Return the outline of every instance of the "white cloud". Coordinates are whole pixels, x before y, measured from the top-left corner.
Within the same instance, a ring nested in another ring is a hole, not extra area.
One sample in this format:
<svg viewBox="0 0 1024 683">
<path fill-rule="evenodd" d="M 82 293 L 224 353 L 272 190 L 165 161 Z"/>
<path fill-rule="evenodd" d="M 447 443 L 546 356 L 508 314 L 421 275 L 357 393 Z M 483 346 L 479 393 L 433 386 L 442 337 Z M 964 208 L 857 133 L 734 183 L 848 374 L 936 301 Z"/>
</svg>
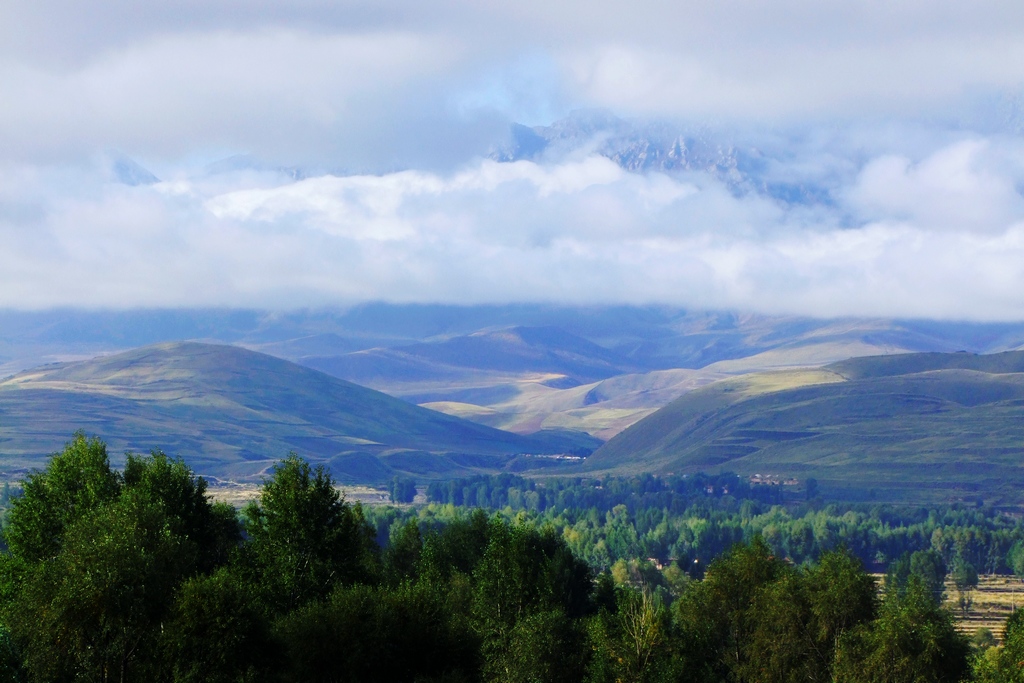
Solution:
<svg viewBox="0 0 1024 683">
<path fill-rule="evenodd" d="M 347 167 L 426 162 L 445 157 L 460 159 L 480 151 L 494 135 L 485 120 L 482 139 L 473 130 L 480 122 L 455 120 L 448 110 L 447 93 L 439 75 L 458 65 L 459 47 L 434 36 L 396 32 L 376 34 L 320 34 L 289 30 L 267 30 L 251 33 L 224 32 L 175 34 L 99 54 L 67 69 L 0 60 L 0 85 L 6 94 L 0 108 L 0 146 L 8 158 L 75 158 L 113 147 L 157 159 L 176 160 L 198 151 L 234 150 L 276 158 Z M 429 134 L 451 134 L 447 151 L 421 141 Z"/>
<path fill-rule="evenodd" d="M 198 174 L 151 186 L 129 187 L 110 183 L 87 171 L 59 183 L 46 167 L 3 173 L 16 191 L 0 198 L 0 306 L 270 305 L 283 307 L 346 303 L 369 299 L 476 303 L 518 301 L 665 303 L 823 316 L 876 315 L 1018 320 L 1024 313 L 1024 208 L 1011 191 L 1024 177 L 1021 152 L 972 138 L 943 148 L 916 162 L 882 157 L 867 162 L 832 208 L 788 206 L 753 193 L 738 196 L 704 173 L 684 178 L 627 173 L 600 156 L 550 164 L 477 162 L 452 173 L 405 171 L 380 175 L 308 178 L 223 187 L 223 179 Z M 978 201 L 997 206 L 979 223 L 934 217 L 976 216 Z M 838 227 L 846 215 L 870 215 L 853 227 Z M 14 193 L 35 209 L 16 208 Z"/>
<path fill-rule="evenodd" d="M 160 2 L 17 0 L 4 4 L 0 38 L 0 306 L 304 305 L 365 300 L 650 302 L 828 315 L 861 314 L 1018 319 L 1024 317 L 1024 150 L 1019 96 L 1024 86 L 1024 16 L 1017 3 L 754 1 L 541 2 L 254 0 Z M 679 176 L 630 173 L 593 154 L 502 164 L 479 160 L 518 116 L 540 117 L 594 105 L 641 117 L 709 122 L 764 150 L 756 181 L 738 190 L 703 172 Z M 100 160 L 114 149 L 139 159 L 164 181 L 134 189 L 115 184 Z M 261 170 L 203 171 L 205 162 L 244 153 L 266 162 Z M 295 182 L 276 166 L 301 166 L 314 176 Z M 821 198 L 804 204 L 771 199 L 789 192 Z"/>
<path fill-rule="evenodd" d="M 916 163 L 905 157 L 888 155 L 875 159 L 864 167 L 856 183 L 849 192 L 851 202 L 861 215 L 873 219 L 897 219 L 910 221 L 925 228 L 967 231 L 990 230 L 1001 231 L 1024 214 L 1024 199 L 1017 190 L 1017 185 L 1024 177 L 1024 147 L 1015 140 L 1000 140 L 997 146 L 988 140 L 970 139 L 943 148 Z"/>
<path fill-rule="evenodd" d="M 591 45 L 561 54 L 568 85 L 583 101 L 637 115 L 721 119 L 748 123 L 768 120 L 786 122 L 826 118 L 849 120 L 865 116 L 922 116 L 978 90 L 1017 89 L 1024 81 L 1024 48 L 1020 34 L 964 39 L 954 36 L 910 36 L 885 41 L 861 40 L 831 45 L 779 42 L 743 44 L 727 38 L 707 51 L 693 48 L 657 49 L 641 42 Z"/>
<path fill-rule="evenodd" d="M 285 162 L 346 169 L 449 168 L 488 147 L 510 117 L 557 113 L 571 107 L 603 106 L 638 116 L 795 125 L 872 117 L 925 117 L 954 108 L 980 93 L 1018 91 L 1024 83 L 1024 15 L 1012 1 L 937 4 L 916 0 L 894 3 L 728 0 L 724 2 L 556 2 L 484 3 L 454 0 L 435 3 L 291 1 L 243 3 L 233 0 L 133 3 L 123 1 L 12 0 L 0 25 L 0 154 L 26 159 L 81 157 L 111 146 L 161 162 L 219 150 L 256 153 Z"/>
</svg>

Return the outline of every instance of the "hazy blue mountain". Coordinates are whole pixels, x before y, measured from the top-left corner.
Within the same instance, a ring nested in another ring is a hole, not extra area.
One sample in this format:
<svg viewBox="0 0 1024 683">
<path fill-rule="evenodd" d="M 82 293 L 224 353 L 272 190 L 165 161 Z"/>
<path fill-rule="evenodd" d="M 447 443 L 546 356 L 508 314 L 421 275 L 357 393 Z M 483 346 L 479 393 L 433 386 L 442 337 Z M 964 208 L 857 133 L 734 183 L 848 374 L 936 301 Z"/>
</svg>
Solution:
<svg viewBox="0 0 1024 683">
<path fill-rule="evenodd" d="M 991 352 L 1024 346 L 1024 323 L 974 323 L 880 319 L 847 319 L 823 320 L 799 317 L 748 315 L 725 311 L 697 311 L 665 306 L 567 306 L 529 304 L 459 306 L 453 305 L 400 305 L 373 303 L 342 309 L 318 309 L 281 312 L 240 309 L 149 309 L 118 311 L 63 309 L 33 312 L 0 310 L 0 354 L 10 359 L 25 358 L 23 368 L 49 360 L 48 355 L 109 352 L 169 341 L 206 340 L 263 348 L 287 358 L 340 355 L 357 350 L 406 346 L 419 343 L 443 343 L 455 337 L 516 327 L 553 328 L 601 347 L 634 366 L 651 369 L 698 368 L 717 361 L 747 357 L 774 348 L 854 337 L 878 346 L 891 346 L 902 350 Z"/>
<path fill-rule="evenodd" d="M 150 185 L 159 182 L 159 178 L 147 169 L 132 159 L 123 155 L 118 154 L 113 156 L 110 163 L 110 167 L 114 177 L 120 183 L 131 186 Z"/>
<path fill-rule="evenodd" d="M 300 360 L 303 364 L 352 381 L 376 385 L 382 382 L 402 382 L 454 380 L 486 375 L 521 376 L 558 375 L 545 381 L 562 386 L 573 386 L 637 370 L 638 366 L 614 351 L 554 327 L 527 327 L 520 326 L 389 348 L 365 350 L 342 355 L 305 357 Z"/>
</svg>

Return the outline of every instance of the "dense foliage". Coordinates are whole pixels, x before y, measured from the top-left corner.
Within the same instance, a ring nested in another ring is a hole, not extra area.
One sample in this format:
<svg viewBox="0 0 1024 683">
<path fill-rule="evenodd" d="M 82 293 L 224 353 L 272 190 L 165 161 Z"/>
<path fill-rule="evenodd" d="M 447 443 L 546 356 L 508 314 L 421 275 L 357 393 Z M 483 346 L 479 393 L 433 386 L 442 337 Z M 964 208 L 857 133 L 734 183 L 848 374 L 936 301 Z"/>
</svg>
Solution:
<svg viewBox="0 0 1024 683">
<path fill-rule="evenodd" d="M 441 523 L 452 514 L 452 506 L 477 506 L 503 512 L 509 519 L 525 516 L 539 526 L 549 525 L 559 530 L 575 552 L 598 570 L 608 568 L 617 561 L 651 557 L 660 563 L 705 564 L 737 542 L 762 537 L 776 554 L 799 564 L 816 561 L 822 554 L 843 546 L 874 571 L 884 572 L 890 563 L 905 554 L 934 548 L 949 566 L 960 560 L 982 573 L 1015 572 L 1024 577 L 1024 529 L 1019 520 L 995 510 L 961 505 L 934 509 L 875 505 L 826 505 L 818 498 L 796 500 L 789 494 L 785 506 L 782 486 L 753 486 L 733 474 L 658 477 L 650 475 L 596 479 L 554 478 L 538 481 L 506 474 L 432 483 L 427 488 L 427 499 L 435 505 L 418 513 L 425 524 Z M 377 524 L 381 532 L 390 519 Z"/>
<path fill-rule="evenodd" d="M 328 473 L 292 455 L 276 465 L 255 501 L 237 517 L 233 509 L 209 502 L 204 483 L 181 462 L 163 455 L 130 456 L 123 473 L 111 469 L 103 443 L 79 436 L 42 471 L 31 475 L 12 504 L 4 531 L 9 550 L 0 561 L 0 676 L 23 681 L 399 681 L 493 681 L 609 683 L 620 681 L 769 682 L 812 681 L 875 682 L 961 681 L 970 675 L 970 649 L 927 582 L 930 570 L 947 570 L 938 551 L 918 551 L 893 570 L 882 592 L 855 555 L 836 544 L 818 546 L 814 562 L 794 563 L 778 552 L 764 525 L 746 541 L 747 520 L 696 579 L 672 562 L 655 576 L 635 562 L 642 537 L 627 504 L 620 501 L 592 524 L 618 526 L 622 545 L 606 532 L 600 541 L 615 548 L 617 562 L 593 565 L 581 558 L 594 556 L 571 526 L 553 524 L 541 513 L 495 514 L 446 506 L 375 512 L 371 523 L 362 507 L 344 502 Z M 1013 618 L 1006 648 L 979 658 L 978 675 L 994 682 L 1016 680 L 1020 617 Z"/>
</svg>

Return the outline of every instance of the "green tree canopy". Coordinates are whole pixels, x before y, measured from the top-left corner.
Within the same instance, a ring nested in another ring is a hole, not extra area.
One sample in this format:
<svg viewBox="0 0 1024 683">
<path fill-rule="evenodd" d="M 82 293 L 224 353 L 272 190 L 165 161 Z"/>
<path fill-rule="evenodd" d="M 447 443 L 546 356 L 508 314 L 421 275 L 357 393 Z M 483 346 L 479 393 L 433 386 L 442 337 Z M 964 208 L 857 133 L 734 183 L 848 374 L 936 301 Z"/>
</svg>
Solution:
<svg viewBox="0 0 1024 683">
<path fill-rule="evenodd" d="M 172 532 L 170 521 L 160 506 L 133 494 L 127 494 L 73 523 L 62 538 L 62 549 L 56 558 L 38 563 L 27 575 L 16 600 L 4 617 L 22 646 L 28 668 L 35 680 L 54 680 L 82 676 L 95 681 L 133 680 L 137 662 L 147 659 L 161 622 L 168 612 L 176 585 L 192 571 L 196 549 L 192 542 Z"/>
<path fill-rule="evenodd" d="M 326 469 L 321 466 L 314 468 L 293 453 L 275 466 L 271 477 L 265 481 L 258 499 L 244 508 L 245 530 L 249 537 L 247 552 L 264 585 L 266 598 L 281 609 L 291 609 L 311 600 L 325 597 L 335 585 L 368 580 L 375 574 L 376 548 L 373 529 L 366 523 L 360 507 L 345 504 Z"/>
<path fill-rule="evenodd" d="M 158 658 L 159 635 L 170 614 L 177 589 L 185 580 L 211 568 L 228 555 L 241 537 L 232 510 L 212 505 L 205 495 L 205 483 L 180 461 L 155 452 L 152 456 L 129 456 L 124 476 L 112 470 L 103 442 L 77 434 L 61 453 L 52 457 L 46 468 L 27 477 L 23 496 L 15 499 L 5 532 L 10 549 L 0 562 L 4 579 L 2 619 L 32 681 L 95 680 L 140 680 L 148 677 Z"/>
<path fill-rule="evenodd" d="M 582 630 L 571 622 L 588 612 L 591 587 L 590 569 L 575 557 L 562 539 L 549 530 L 541 531 L 521 525 L 509 525 L 496 518 L 490 525 L 488 545 L 473 575 L 476 583 L 474 594 L 473 615 L 482 639 L 485 679 L 502 681 L 523 680 L 566 681 L 582 676 L 582 661 L 575 666 L 564 666 L 583 639 Z M 549 634 L 542 642 L 533 640 L 542 623 Z M 533 651 L 533 657 L 525 657 L 527 651 Z"/>
<path fill-rule="evenodd" d="M 87 439 L 83 432 L 77 432 L 62 452 L 53 456 L 44 470 L 29 474 L 23 482 L 23 495 L 14 499 L 4 531 L 4 537 L 11 554 L 24 561 L 32 562 L 54 557 L 60 552 L 65 530 L 77 521 L 116 497 L 121 490 L 121 477 L 111 469 L 105 443 L 97 439 Z"/>
<path fill-rule="evenodd" d="M 967 676 L 969 669 L 970 646 L 966 638 L 956 631 L 951 613 L 936 602 L 932 590 L 916 575 L 912 575 L 904 591 L 887 589 L 877 619 L 848 634 L 841 641 L 837 656 L 836 683 L 957 683 Z"/>
</svg>

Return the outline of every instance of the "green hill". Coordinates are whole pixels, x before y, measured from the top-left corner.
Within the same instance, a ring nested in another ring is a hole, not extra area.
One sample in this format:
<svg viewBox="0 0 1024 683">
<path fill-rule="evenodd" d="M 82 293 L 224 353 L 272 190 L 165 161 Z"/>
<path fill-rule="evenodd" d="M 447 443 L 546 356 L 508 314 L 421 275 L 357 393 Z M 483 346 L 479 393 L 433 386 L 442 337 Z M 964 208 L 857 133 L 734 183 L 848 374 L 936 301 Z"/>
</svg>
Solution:
<svg viewBox="0 0 1024 683">
<path fill-rule="evenodd" d="M 106 440 L 112 454 L 156 448 L 184 457 L 199 473 L 236 479 L 258 476 L 273 462 L 293 450 L 310 459 L 327 463 L 341 480 L 375 483 L 400 473 L 426 478 L 461 475 L 472 471 L 500 469 L 514 454 L 563 452 L 581 444 L 573 434 L 544 434 L 531 438 L 505 432 L 433 411 L 271 356 L 231 346 L 173 342 L 86 361 L 45 366 L 0 381 L 0 467 L 11 473 L 38 466 L 79 428 Z"/>
<path fill-rule="evenodd" d="M 773 480 L 797 479 L 799 489 L 809 476 L 817 479 L 822 492 L 851 499 L 925 502 L 941 500 L 962 500 L 1009 504 L 1024 502 L 1024 351 L 988 355 L 931 353 L 859 358 L 836 363 L 819 370 L 759 373 L 721 381 L 687 394 L 645 418 L 606 443 L 586 461 L 589 471 L 636 472 L 734 471 L 744 475 L 770 475 Z"/>
</svg>

